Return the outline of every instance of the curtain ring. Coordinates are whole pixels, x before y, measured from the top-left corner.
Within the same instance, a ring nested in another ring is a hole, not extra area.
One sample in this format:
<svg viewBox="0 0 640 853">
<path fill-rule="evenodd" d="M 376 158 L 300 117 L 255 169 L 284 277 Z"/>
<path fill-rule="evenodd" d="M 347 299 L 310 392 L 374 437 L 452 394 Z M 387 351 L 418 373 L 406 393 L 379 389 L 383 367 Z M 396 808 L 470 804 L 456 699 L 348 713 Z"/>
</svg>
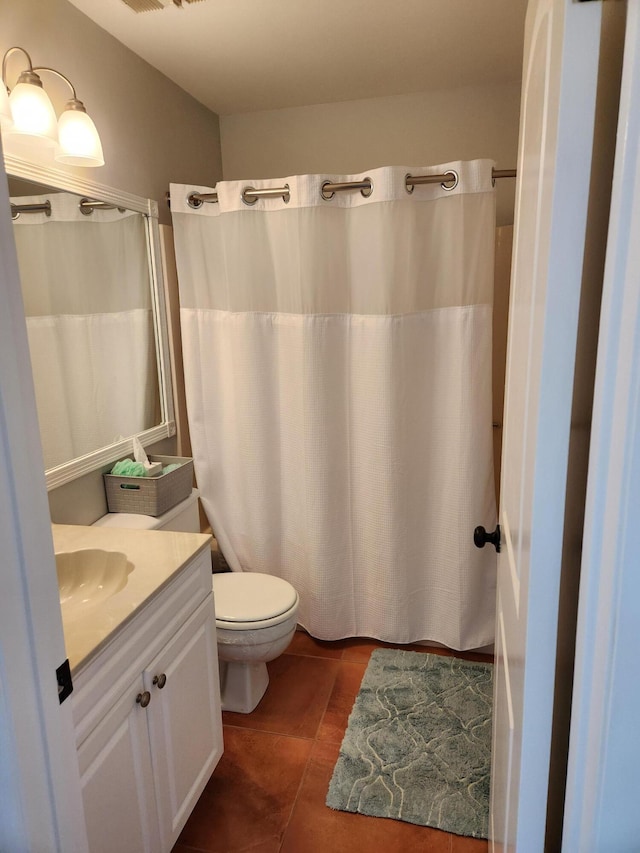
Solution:
<svg viewBox="0 0 640 853">
<path fill-rule="evenodd" d="M 446 191 L 450 191 L 454 190 L 457 186 L 459 182 L 459 177 L 457 172 L 453 170 L 449 170 L 443 174 L 453 176 L 445 182 L 441 182 L 441 187 Z M 451 182 L 453 182 L 451 186 L 446 185 Z"/>
<path fill-rule="evenodd" d="M 241 198 L 244 204 L 248 206 L 252 206 L 256 204 L 258 200 L 258 197 L 256 197 L 251 200 L 247 198 L 247 194 L 252 194 L 255 188 L 251 186 L 246 186 L 243 190 L 241 194 Z"/>
<path fill-rule="evenodd" d="M 197 192 L 191 192 L 187 197 L 187 203 L 191 208 L 196 210 L 200 208 L 204 203 Z"/>
<path fill-rule="evenodd" d="M 327 194 L 325 190 L 325 186 L 331 185 L 331 181 L 327 180 L 322 183 L 321 190 L 321 195 L 324 200 L 330 200 L 334 197 L 335 193 L 333 191 Z"/>
<path fill-rule="evenodd" d="M 368 189 L 364 188 L 360 190 L 361 194 L 365 199 L 371 196 L 373 191 L 373 182 L 371 178 L 367 176 L 367 177 L 363 178 L 363 181 L 368 181 L 370 185 Z"/>
</svg>

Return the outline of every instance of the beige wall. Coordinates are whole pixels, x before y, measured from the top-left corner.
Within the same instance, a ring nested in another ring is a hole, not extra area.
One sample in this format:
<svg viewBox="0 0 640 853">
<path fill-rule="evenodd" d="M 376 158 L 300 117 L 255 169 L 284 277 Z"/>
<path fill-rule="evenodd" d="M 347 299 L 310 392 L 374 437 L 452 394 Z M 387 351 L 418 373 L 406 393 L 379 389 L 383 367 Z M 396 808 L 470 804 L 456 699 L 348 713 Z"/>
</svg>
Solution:
<svg viewBox="0 0 640 853">
<path fill-rule="evenodd" d="M 354 174 L 383 165 L 433 165 L 459 159 L 492 158 L 501 169 L 516 168 L 520 91 L 519 83 L 498 86 L 469 88 L 437 92 L 423 93 L 224 116 L 220 118 L 224 178 L 228 180 L 284 177 L 297 174 L 322 173 Z M 504 179 L 498 183 L 498 225 L 513 223 L 514 180 Z"/>
<path fill-rule="evenodd" d="M 204 184 L 214 183 L 222 174 L 218 117 L 100 28 L 65 0 L 0 0 L 0 29 L 2 54 L 11 46 L 21 46 L 30 53 L 34 65 L 52 67 L 69 77 L 100 131 L 105 157 L 105 166 L 92 169 L 75 169 L 76 173 L 98 182 L 158 201 L 161 221 L 170 222 L 170 216 L 164 197 L 170 181 Z M 43 75 L 43 81 L 57 109 L 61 109 L 69 96 L 69 88 L 51 75 Z M 8 69 L 9 85 L 13 86 L 21 61 L 12 57 Z"/>
</svg>

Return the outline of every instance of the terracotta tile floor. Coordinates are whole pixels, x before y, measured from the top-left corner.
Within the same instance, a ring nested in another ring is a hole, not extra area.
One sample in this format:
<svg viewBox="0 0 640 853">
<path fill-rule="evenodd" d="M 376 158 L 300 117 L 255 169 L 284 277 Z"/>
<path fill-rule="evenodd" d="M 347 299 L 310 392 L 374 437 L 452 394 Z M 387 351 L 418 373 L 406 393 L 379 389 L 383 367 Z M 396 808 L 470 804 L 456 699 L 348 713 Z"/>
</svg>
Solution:
<svg viewBox="0 0 640 853">
<path fill-rule="evenodd" d="M 285 654 L 269 664 L 270 682 L 267 692 L 257 709 L 250 715 L 223 712 L 225 752 L 174 848 L 173 853 L 359 853 L 363 851 L 397 853 L 487 853 L 488 843 L 402 822 L 335 811 L 325 806 L 325 798 L 349 716 L 372 650 L 389 645 L 371 640 L 317 641 L 299 630 Z M 410 650 L 452 654 L 445 649 L 405 646 Z M 476 660 L 492 660 L 488 655 L 458 653 L 460 657 Z"/>
</svg>

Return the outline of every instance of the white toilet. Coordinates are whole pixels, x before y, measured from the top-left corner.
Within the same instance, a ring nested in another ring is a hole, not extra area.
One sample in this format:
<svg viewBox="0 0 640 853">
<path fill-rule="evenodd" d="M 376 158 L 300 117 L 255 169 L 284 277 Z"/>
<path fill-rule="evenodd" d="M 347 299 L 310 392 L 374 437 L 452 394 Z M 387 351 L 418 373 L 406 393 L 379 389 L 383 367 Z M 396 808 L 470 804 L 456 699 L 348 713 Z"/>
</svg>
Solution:
<svg viewBox="0 0 640 853">
<path fill-rule="evenodd" d="M 220 675 L 221 701 L 223 710 L 247 713 L 253 711 L 265 693 L 269 681 L 266 664 L 281 654 L 289 644 L 295 631 L 299 598 L 296 590 L 285 580 L 266 574 L 246 572 L 228 572 L 212 575 L 216 616 L 216 629 Z M 198 504 L 198 491 L 194 489 L 189 497 L 159 517 L 127 513 L 109 513 L 96 521 L 94 525 L 126 528 L 168 530 L 180 532 L 200 532 Z"/>
<path fill-rule="evenodd" d="M 119 528 L 128 528 L 150 530 L 154 529 L 178 532 L 200 533 L 200 523 L 198 501 L 199 493 L 197 489 L 192 489 L 191 494 L 185 499 L 174 506 L 164 514 L 156 517 L 141 514 L 129 513 L 109 513 L 96 520 L 93 526 L 103 526 Z"/>
<path fill-rule="evenodd" d="M 295 632 L 299 597 L 293 586 L 284 580 L 267 574 L 247 572 L 230 572 L 213 575 L 222 709 L 246 714 L 253 711 L 265 693 L 269 681 L 266 663 L 278 657 L 288 646 Z"/>
</svg>

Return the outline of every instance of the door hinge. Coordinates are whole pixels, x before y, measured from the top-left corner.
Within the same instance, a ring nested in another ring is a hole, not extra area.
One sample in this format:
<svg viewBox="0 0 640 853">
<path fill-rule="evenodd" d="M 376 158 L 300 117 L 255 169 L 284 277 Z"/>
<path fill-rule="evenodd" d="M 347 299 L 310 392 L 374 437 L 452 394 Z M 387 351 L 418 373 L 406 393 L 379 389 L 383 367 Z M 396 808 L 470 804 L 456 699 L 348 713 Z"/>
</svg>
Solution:
<svg viewBox="0 0 640 853">
<path fill-rule="evenodd" d="M 67 658 L 56 670 L 56 674 L 58 687 L 58 694 L 59 702 L 61 703 L 73 692 L 73 686 L 69 661 Z"/>
</svg>

